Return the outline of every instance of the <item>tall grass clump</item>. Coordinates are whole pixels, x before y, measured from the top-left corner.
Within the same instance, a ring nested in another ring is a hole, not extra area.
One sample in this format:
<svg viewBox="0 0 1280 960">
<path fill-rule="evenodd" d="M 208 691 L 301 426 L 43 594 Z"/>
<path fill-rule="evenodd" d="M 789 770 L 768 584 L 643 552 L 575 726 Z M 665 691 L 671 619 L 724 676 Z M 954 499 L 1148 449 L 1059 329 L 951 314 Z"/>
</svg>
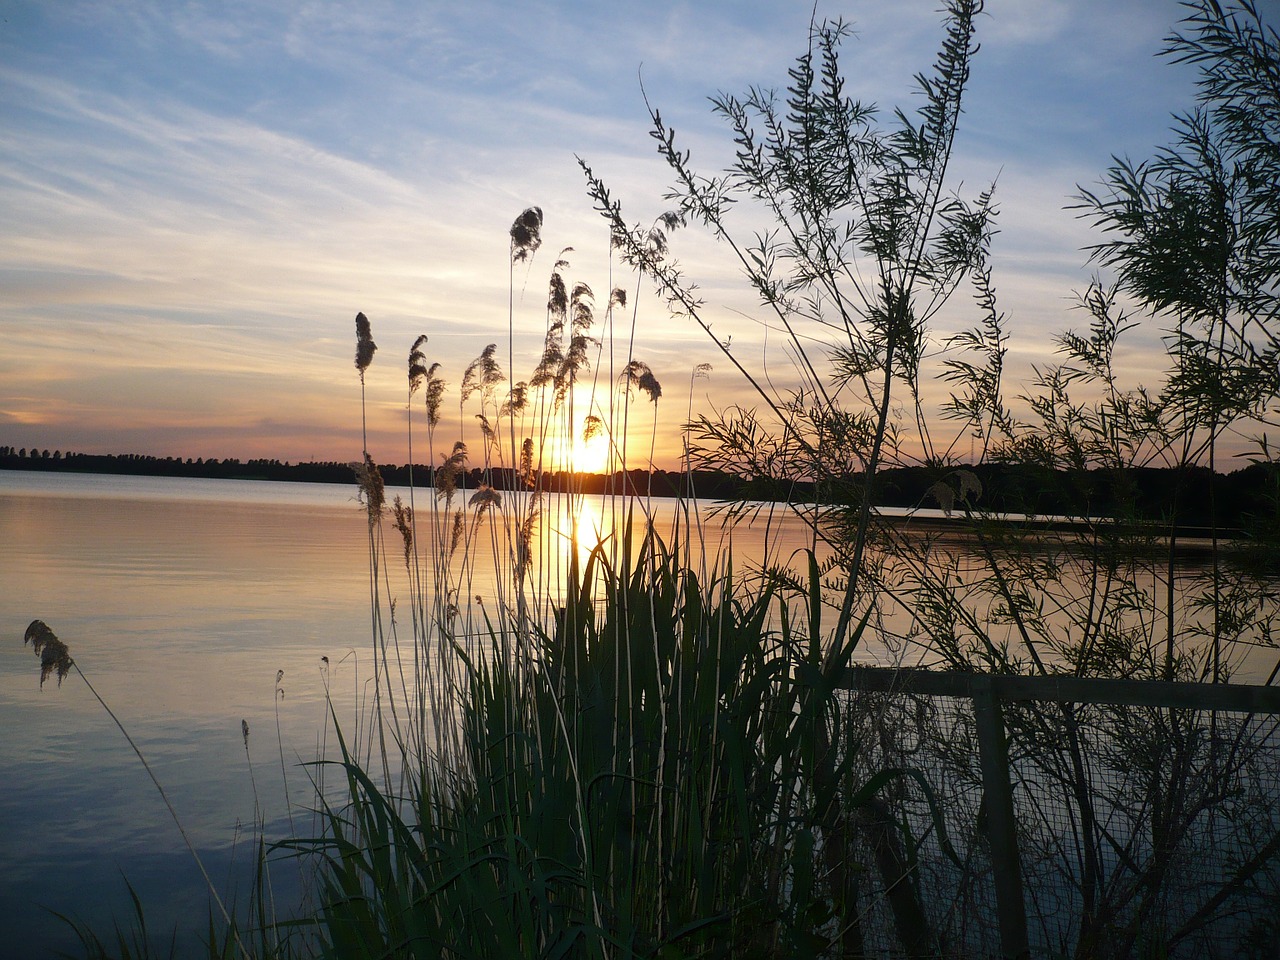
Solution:
<svg viewBox="0 0 1280 960">
<path fill-rule="evenodd" d="M 345 791 L 321 791 L 325 830 L 279 845 L 318 863 L 321 900 L 310 922 L 327 956 L 803 956 L 856 948 L 862 937 L 857 872 L 840 839 L 888 784 L 908 784 L 929 805 L 933 794 L 918 771 L 894 768 L 863 776 L 836 742 L 846 704 L 831 693 L 866 621 L 835 648 L 823 626 L 821 572 L 811 554 L 805 568 L 811 590 L 798 605 L 766 583 L 750 587 L 702 541 L 694 503 L 664 540 L 653 521 L 647 492 L 628 487 L 626 424 L 636 401 L 656 406 L 663 390 L 651 367 L 631 354 L 605 359 L 590 286 L 570 280 L 564 250 L 551 268 L 542 353 L 528 379 L 510 384 L 491 344 L 461 373 L 456 423 L 476 422 L 479 435 L 438 443 L 448 386 L 420 336 L 408 354 L 408 398 L 424 395 L 424 409 L 410 420 L 425 425 L 430 486 L 413 488 L 390 507 L 370 454 L 356 467 L 368 518 L 373 604 L 395 610 L 406 594 L 411 608 L 405 637 L 398 617 L 372 616 L 379 671 L 370 715 L 352 725 L 333 713 L 340 759 L 321 763 L 339 770 Z M 618 489 L 592 499 L 614 522 L 606 537 L 581 525 L 584 494 L 570 456 L 577 432 L 604 431 Z M 511 230 L 511 264 L 527 262 L 541 241 L 542 213 L 531 207 Z M 899 857 L 889 884 L 905 883 L 910 847 L 889 820 L 884 845 Z M 383 533 L 384 521 L 399 533 L 395 578 Z M 618 288 L 605 307 L 609 327 L 628 300 Z M 905 930 L 911 897 L 897 897 Z M 652 467 L 653 416 L 646 465 Z M 357 320 L 359 343 L 370 336 Z"/>
</svg>

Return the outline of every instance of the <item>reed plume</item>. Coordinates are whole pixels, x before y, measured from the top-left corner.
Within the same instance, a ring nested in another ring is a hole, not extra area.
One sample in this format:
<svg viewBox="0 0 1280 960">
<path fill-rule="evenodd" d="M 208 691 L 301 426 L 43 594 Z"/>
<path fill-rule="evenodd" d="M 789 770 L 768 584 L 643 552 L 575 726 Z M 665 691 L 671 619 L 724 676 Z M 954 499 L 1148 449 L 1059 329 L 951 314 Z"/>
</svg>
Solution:
<svg viewBox="0 0 1280 960">
<path fill-rule="evenodd" d="M 568 315 L 569 302 L 567 290 L 561 271 L 562 267 L 567 267 L 567 262 L 562 259 L 557 262 L 550 281 L 547 307 L 548 315 L 548 325 L 544 340 L 543 354 L 529 382 L 532 387 L 539 387 L 552 382 L 560 369 L 564 358 L 563 334 Z"/>
<path fill-rule="evenodd" d="M 365 504 L 370 522 L 374 522 L 382 516 L 385 505 L 385 490 L 383 478 L 370 455 L 366 451 L 363 462 L 352 462 L 350 466 L 356 476 L 361 501 Z"/>
<path fill-rule="evenodd" d="M 514 384 L 499 412 L 499 416 L 517 416 L 525 411 L 528 401 L 528 383 L 523 380 Z"/>
<path fill-rule="evenodd" d="M 534 443 L 532 438 L 525 438 L 522 444 L 519 465 L 519 473 L 521 477 L 528 486 L 532 487 L 534 483 L 533 470 Z"/>
<path fill-rule="evenodd" d="M 588 330 L 594 321 L 590 305 L 594 302 L 594 294 L 590 286 L 584 282 L 579 282 L 574 285 L 571 297 L 571 301 L 573 317 L 573 327 L 575 332 Z"/>
<path fill-rule="evenodd" d="M 434 375 L 439 366 L 438 362 L 432 365 L 429 371 L 424 400 L 427 412 L 429 426 L 434 428 L 439 422 L 443 395 L 446 384 L 444 380 Z"/>
<path fill-rule="evenodd" d="M 467 458 L 467 445 L 460 440 L 455 442 L 452 452 L 435 472 L 433 482 L 438 499 L 451 500 L 457 488 L 458 477 L 462 474 Z"/>
<path fill-rule="evenodd" d="M 393 500 L 393 512 L 395 520 L 395 526 L 403 538 L 405 564 L 408 569 L 411 560 L 413 548 L 413 508 L 404 504 L 401 498 L 398 494 Z"/>
<path fill-rule="evenodd" d="M 520 523 L 517 532 L 516 576 L 523 581 L 529 570 L 533 555 L 532 546 L 538 523 L 541 516 L 541 503 L 542 495 L 541 491 L 535 491 L 530 499 L 526 515 Z M 531 445 L 531 440 L 525 443 Z"/>
<path fill-rule="evenodd" d="M 660 216 L 647 233 L 646 240 L 649 255 L 655 263 L 664 259 L 668 251 L 668 235 L 676 229 L 684 225 L 686 221 L 681 213 L 669 211 Z"/>
<path fill-rule="evenodd" d="M 651 402 L 656 404 L 662 393 L 661 385 L 647 363 L 637 360 L 632 360 L 625 368 L 622 376 L 629 390 L 634 388 L 647 395 Z"/>
<path fill-rule="evenodd" d="M 469 500 L 469 506 L 477 507 L 477 518 L 481 516 L 491 508 L 501 509 L 501 496 L 499 492 L 486 484 L 481 484 Z"/>
<path fill-rule="evenodd" d="M 513 223 L 510 229 L 511 251 L 511 259 L 513 263 L 529 259 L 541 245 L 541 231 L 543 220 L 543 213 L 540 207 L 532 206 L 523 211 Z"/>
<path fill-rule="evenodd" d="M 355 318 L 357 337 L 357 346 L 355 358 L 355 365 L 363 381 L 364 373 L 371 363 L 377 347 L 372 338 L 370 322 L 363 312 L 359 312 Z"/>
<path fill-rule="evenodd" d="M 454 514 L 451 532 L 449 550 L 449 555 L 452 556 L 462 542 L 465 525 L 465 520 L 462 510 L 458 509 Z"/>
<path fill-rule="evenodd" d="M 441 405 L 446 382 L 438 376 L 441 364 L 437 362 L 427 365 L 426 358 L 422 348 L 428 341 L 427 335 L 420 335 L 415 341 L 411 349 L 408 360 L 409 394 L 411 398 L 425 383 L 424 399 L 429 427 L 435 428 L 439 422 Z"/>
<path fill-rule="evenodd" d="M 24 635 L 24 644 L 31 643 L 33 650 L 41 659 L 40 687 L 42 687 L 51 674 L 56 674 L 59 687 L 74 663 L 67 647 L 42 620 L 36 619 L 31 622 Z"/>
<path fill-rule="evenodd" d="M 549 317 L 562 320 L 566 319 L 568 308 L 568 295 L 562 272 L 569 265 L 567 260 L 560 258 L 556 262 L 550 278 L 547 308 Z"/>
<path fill-rule="evenodd" d="M 421 349 L 428 341 L 428 337 L 424 334 L 417 337 L 412 346 L 408 359 L 409 392 L 411 396 L 417 391 L 429 373 L 425 360 L 425 355 Z"/>
<path fill-rule="evenodd" d="M 495 357 L 496 342 L 487 345 L 478 357 L 470 363 L 465 370 L 461 387 L 461 399 L 465 401 L 478 390 L 484 399 L 489 399 L 492 395 L 494 387 L 505 378 Z"/>
<path fill-rule="evenodd" d="M 579 371 L 590 371 L 588 350 L 600 342 L 588 333 L 594 322 L 593 309 L 594 293 L 588 284 L 580 282 L 574 285 L 570 299 L 572 319 L 569 346 L 556 377 L 557 397 L 563 397 L 576 381 Z"/>
</svg>

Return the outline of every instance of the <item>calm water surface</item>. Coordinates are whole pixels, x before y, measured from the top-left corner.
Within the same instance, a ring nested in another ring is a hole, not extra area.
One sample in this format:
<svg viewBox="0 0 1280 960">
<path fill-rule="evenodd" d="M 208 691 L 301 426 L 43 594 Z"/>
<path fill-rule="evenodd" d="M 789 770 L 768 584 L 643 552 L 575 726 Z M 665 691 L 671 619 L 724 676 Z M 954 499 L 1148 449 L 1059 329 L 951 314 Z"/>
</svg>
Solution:
<svg viewBox="0 0 1280 960">
<path fill-rule="evenodd" d="M 130 915 L 126 876 L 142 896 L 153 930 L 199 929 L 206 920 L 208 899 L 202 879 L 154 787 L 120 732 L 77 675 L 40 686 L 38 660 L 21 639 L 28 623 L 36 617 L 47 622 L 143 751 L 224 895 L 247 897 L 252 825 L 260 809 L 270 838 L 287 832 L 281 756 L 297 801 L 308 796 L 307 776 L 298 763 L 318 756 L 325 717 L 325 680 L 330 681 L 339 713 L 353 718 L 372 672 L 366 523 L 354 486 L 0 472 L 0 745 L 0 957 L 40 956 L 76 946 L 68 929 L 46 911 L 75 914 L 106 935 L 114 918 Z M 734 536 L 741 563 L 778 538 L 762 526 Z M 241 721 L 250 727 L 247 756 Z"/>
<path fill-rule="evenodd" d="M 112 915 L 126 916 L 130 905 L 122 875 L 137 887 L 157 928 L 199 928 L 208 910 L 203 883 L 155 789 L 118 729 L 74 673 L 60 687 L 52 680 L 39 688 L 38 661 L 21 637 L 31 619 L 44 619 L 69 646 L 73 657 L 137 742 L 167 791 L 217 882 L 247 891 L 242 867 L 250 861 L 245 830 L 255 819 L 254 786 L 269 828 L 284 815 L 280 743 L 292 778 L 305 782 L 295 764 L 314 757 L 323 714 L 322 655 L 337 665 L 334 679 L 358 680 L 370 644 L 365 524 L 351 488 L 325 485 L 0 473 L 0 720 L 5 734 L 0 743 L 0 956 L 42 956 L 74 945 L 65 927 L 41 908 L 78 914 L 108 934 Z M 284 670 L 282 698 L 275 691 L 278 670 Z M 250 724 L 247 756 L 240 721 Z"/>
<path fill-rule="evenodd" d="M 206 887 L 167 810 L 123 736 L 77 675 L 38 686 L 39 662 L 21 637 L 31 619 L 43 619 L 69 645 L 72 656 L 133 737 L 164 786 L 221 892 L 230 899 L 248 898 L 252 824 L 261 815 L 270 840 L 290 834 L 283 782 L 288 778 L 297 816 L 312 793 L 302 763 L 324 753 L 326 681 L 340 717 L 353 724 L 372 672 L 366 521 L 352 486 L 0 472 L 0 865 L 0 958 L 39 956 L 76 948 L 70 931 L 47 911 L 73 913 L 104 935 L 131 911 L 124 876 L 139 890 L 153 930 L 199 931 L 209 914 Z M 783 559 L 805 543 L 800 523 L 776 518 L 735 531 L 732 551 L 737 569 L 759 562 L 766 547 Z M 674 503 L 656 501 L 658 530 L 670 530 Z M 581 518 L 585 528 L 604 527 L 598 500 Z M 1274 651 L 1265 651 L 1251 672 L 1263 674 L 1274 664 Z M 720 544 L 719 526 L 709 521 L 703 534 L 713 547 Z M 398 552 L 398 534 L 388 528 L 388 552 Z M 471 589 L 487 593 L 483 570 Z M 278 878 L 282 900 L 291 886 L 286 876 Z M 250 725 L 247 750 L 241 721 Z"/>
</svg>

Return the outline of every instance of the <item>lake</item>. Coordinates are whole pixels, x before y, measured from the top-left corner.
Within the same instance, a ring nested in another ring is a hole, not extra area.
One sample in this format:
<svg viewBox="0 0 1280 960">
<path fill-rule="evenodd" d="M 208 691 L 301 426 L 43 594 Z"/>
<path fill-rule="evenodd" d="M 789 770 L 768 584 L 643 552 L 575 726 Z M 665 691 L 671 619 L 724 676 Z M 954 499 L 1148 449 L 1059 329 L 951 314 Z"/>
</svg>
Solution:
<svg viewBox="0 0 1280 960">
<path fill-rule="evenodd" d="M 209 915 L 205 883 L 154 786 L 115 724 L 74 672 L 60 687 L 53 678 L 40 687 L 38 660 L 21 638 L 30 620 L 43 619 L 70 648 L 71 655 L 144 753 L 221 892 L 231 900 L 248 898 L 255 821 L 264 820 L 268 840 L 290 833 L 284 784 L 290 784 L 295 819 L 311 795 L 304 762 L 333 749 L 324 737 L 327 683 L 340 718 L 355 718 L 373 672 L 366 521 L 355 486 L 0 472 L 0 718 L 5 734 L 0 749 L 0 957 L 29 957 L 77 948 L 70 930 L 47 911 L 73 914 L 108 936 L 113 917 L 127 919 L 131 908 L 125 877 L 139 891 L 153 932 L 199 931 Z M 734 563 L 741 569 L 771 552 L 784 559 L 805 543 L 804 527 L 792 518 L 776 515 L 733 534 Z M 579 517 L 585 529 L 606 529 L 607 507 L 593 500 Z M 657 499 L 652 506 L 658 530 L 671 530 L 677 505 Z M 1274 651 L 1260 651 L 1243 679 L 1259 679 L 1274 662 Z M 492 574 L 478 568 L 467 594 L 491 592 Z M 720 527 L 712 520 L 704 528 L 709 545 L 720 546 Z M 276 878 L 281 902 L 292 896 L 292 877 Z M 395 562 L 399 535 L 387 530 L 388 555 Z M 886 652 L 868 644 L 862 656 L 877 660 Z M 564 553 L 552 536 L 541 549 Z"/>
<path fill-rule="evenodd" d="M 0 956 L 17 958 L 76 948 L 69 928 L 46 911 L 75 914 L 104 936 L 132 909 L 124 877 L 143 898 L 152 930 L 201 929 L 209 906 L 204 883 L 161 799 L 124 737 L 74 671 L 60 687 L 53 678 L 40 688 L 38 659 L 21 638 L 30 620 L 43 619 L 68 646 L 73 658 L 145 754 L 217 884 L 232 897 L 247 898 L 255 808 L 266 821 L 268 838 L 288 832 L 281 754 L 298 802 L 310 790 L 300 762 L 315 758 L 325 726 L 325 681 L 331 683 L 337 708 L 352 715 L 372 670 L 366 518 L 353 486 L 0 471 L 0 723 L 5 731 L 0 753 Z M 739 563 L 760 555 L 767 537 L 764 525 L 734 535 Z M 656 501 L 660 525 L 672 522 L 674 502 Z M 583 522 L 598 526 L 599 508 Z M 241 721 L 249 725 L 247 756 Z M 779 545 L 776 525 L 767 541 Z"/>
<path fill-rule="evenodd" d="M 0 473 L 0 619 L 6 640 L 0 660 L 0 763 L 5 789 L 0 797 L 0 954 L 34 956 L 74 945 L 65 927 L 40 908 L 80 914 L 105 935 L 113 915 L 127 917 L 130 903 L 122 876 L 137 887 L 157 928 L 198 927 L 207 914 L 205 886 L 157 792 L 117 728 L 74 673 L 62 685 L 38 683 L 38 660 L 21 640 L 28 621 L 42 618 L 70 646 L 71 654 L 144 752 L 219 883 L 243 873 L 253 854 L 245 844 L 255 818 L 253 780 L 269 822 L 284 814 L 275 705 L 288 767 L 312 756 L 322 717 L 321 655 L 335 663 L 368 640 L 365 526 L 350 489 L 315 485 Z M 283 669 L 283 699 L 276 699 L 276 674 Z M 250 723 L 248 760 L 240 721 Z"/>
</svg>

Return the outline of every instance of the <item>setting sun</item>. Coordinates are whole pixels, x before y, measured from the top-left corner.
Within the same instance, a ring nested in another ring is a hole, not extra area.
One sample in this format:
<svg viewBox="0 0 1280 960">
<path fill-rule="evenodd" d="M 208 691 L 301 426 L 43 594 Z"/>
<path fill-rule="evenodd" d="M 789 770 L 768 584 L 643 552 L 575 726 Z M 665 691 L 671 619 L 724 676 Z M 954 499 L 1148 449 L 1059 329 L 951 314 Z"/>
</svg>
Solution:
<svg viewBox="0 0 1280 960">
<path fill-rule="evenodd" d="M 602 473 L 607 471 L 609 463 L 610 441 L 606 430 L 599 419 L 594 417 L 584 417 L 583 421 L 575 435 L 571 445 L 570 459 L 574 472 Z"/>
<path fill-rule="evenodd" d="M 607 473 L 611 468 L 611 450 L 615 442 L 622 444 L 610 424 L 607 412 L 600 409 L 595 396 L 589 388 L 578 387 L 573 391 L 572 402 L 553 417 L 555 424 L 553 432 L 546 440 L 547 468 L 555 470 L 569 470 L 582 473 Z M 546 400 L 550 401 L 549 391 Z"/>
</svg>

